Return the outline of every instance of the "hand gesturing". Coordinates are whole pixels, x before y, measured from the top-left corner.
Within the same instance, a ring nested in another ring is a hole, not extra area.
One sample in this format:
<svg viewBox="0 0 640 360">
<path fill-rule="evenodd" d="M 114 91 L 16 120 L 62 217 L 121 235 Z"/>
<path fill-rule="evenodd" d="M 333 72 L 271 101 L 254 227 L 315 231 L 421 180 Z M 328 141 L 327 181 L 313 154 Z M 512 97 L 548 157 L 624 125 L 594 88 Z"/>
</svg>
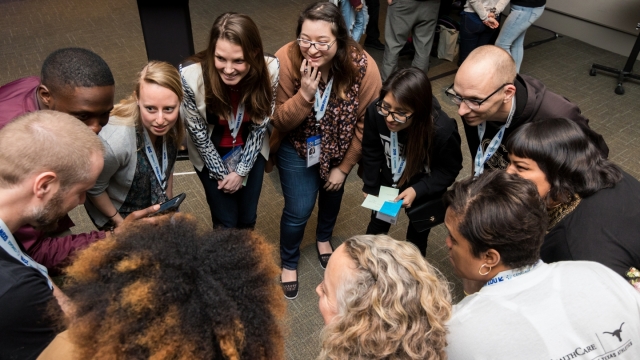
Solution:
<svg viewBox="0 0 640 360">
<path fill-rule="evenodd" d="M 321 78 L 321 74 L 318 68 L 310 67 L 307 60 L 303 59 L 300 70 L 301 76 L 301 86 L 300 91 L 302 95 L 306 100 L 310 102 L 314 100 L 315 94 L 317 90 L 319 82 Z"/>
</svg>

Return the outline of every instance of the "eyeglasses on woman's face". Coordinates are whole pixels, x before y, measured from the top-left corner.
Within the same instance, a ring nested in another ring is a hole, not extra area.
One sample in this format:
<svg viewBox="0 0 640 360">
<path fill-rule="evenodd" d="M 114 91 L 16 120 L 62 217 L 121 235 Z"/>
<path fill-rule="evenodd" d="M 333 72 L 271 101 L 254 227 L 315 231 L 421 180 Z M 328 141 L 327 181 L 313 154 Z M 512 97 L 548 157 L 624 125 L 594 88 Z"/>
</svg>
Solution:
<svg viewBox="0 0 640 360">
<path fill-rule="evenodd" d="M 399 123 L 405 124 L 408 120 L 412 118 L 413 114 L 407 114 L 403 112 L 398 112 L 390 111 L 390 108 L 380 100 L 376 104 L 376 108 L 378 113 L 386 118 L 391 114 L 393 120 Z"/>
<path fill-rule="evenodd" d="M 321 42 L 315 42 L 308 40 L 298 38 L 297 42 L 300 47 L 304 49 L 308 49 L 312 47 L 313 46 L 316 50 L 321 51 L 329 51 L 333 45 L 338 40 L 336 39 L 329 43 Z"/>
</svg>

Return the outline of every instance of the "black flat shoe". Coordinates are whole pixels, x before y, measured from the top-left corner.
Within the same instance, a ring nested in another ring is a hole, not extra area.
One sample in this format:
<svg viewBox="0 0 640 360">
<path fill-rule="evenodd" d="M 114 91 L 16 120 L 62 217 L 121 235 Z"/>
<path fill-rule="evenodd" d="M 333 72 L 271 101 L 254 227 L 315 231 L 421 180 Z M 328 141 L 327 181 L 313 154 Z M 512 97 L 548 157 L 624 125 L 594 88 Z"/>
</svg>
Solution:
<svg viewBox="0 0 640 360">
<path fill-rule="evenodd" d="M 282 286 L 285 298 L 291 300 L 297 298 L 298 294 L 299 287 L 299 283 L 297 280 L 289 282 L 282 282 L 282 278 L 280 281 Z M 297 278 L 297 272 L 296 274 L 296 280 Z"/>
<path fill-rule="evenodd" d="M 324 254 L 320 254 L 318 247 L 318 240 L 316 243 L 316 249 L 319 261 L 322 268 L 325 269 L 332 254 L 334 250 L 334 249 L 330 241 L 330 240 L 328 241 L 331 247 L 332 251 L 332 253 Z"/>
</svg>

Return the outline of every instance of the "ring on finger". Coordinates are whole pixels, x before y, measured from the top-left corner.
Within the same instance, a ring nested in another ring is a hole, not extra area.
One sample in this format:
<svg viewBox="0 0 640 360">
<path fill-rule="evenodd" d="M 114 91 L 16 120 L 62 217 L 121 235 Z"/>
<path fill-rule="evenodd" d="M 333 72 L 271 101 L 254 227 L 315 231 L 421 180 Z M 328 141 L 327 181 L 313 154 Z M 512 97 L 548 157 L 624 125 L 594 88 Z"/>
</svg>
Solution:
<svg viewBox="0 0 640 360">
<path fill-rule="evenodd" d="M 306 67 L 304 70 L 304 74 L 307 74 L 308 73 L 308 69 Z"/>
</svg>

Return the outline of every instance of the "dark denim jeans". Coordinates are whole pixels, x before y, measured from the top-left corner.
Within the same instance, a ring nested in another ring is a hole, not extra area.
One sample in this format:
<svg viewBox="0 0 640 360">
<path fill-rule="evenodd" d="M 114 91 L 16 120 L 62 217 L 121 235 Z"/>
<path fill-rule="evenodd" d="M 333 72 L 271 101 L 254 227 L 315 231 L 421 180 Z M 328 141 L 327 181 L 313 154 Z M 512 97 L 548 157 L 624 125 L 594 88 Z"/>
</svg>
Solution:
<svg viewBox="0 0 640 360">
<path fill-rule="evenodd" d="M 410 242 L 416 246 L 420 251 L 423 256 L 426 256 L 426 252 L 428 240 L 430 229 L 423 232 L 418 232 L 412 225 L 410 221 L 407 227 L 406 240 Z M 390 228 L 391 224 L 382 220 L 376 218 L 376 212 L 372 211 L 371 214 L 371 218 L 367 228 L 366 233 L 370 235 L 387 234 Z"/>
<path fill-rule="evenodd" d="M 209 171 L 205 166 L 202 172 L 195 170 L 203 185 L 207 201 L 211 212 L 211 216 L 214 228 L 218 227 L 246 229 L 254 229 L 257 218 L 257 207 L 261 191 L 266 161 L 262 155 L 258 154 L 255 163 L 248 176 L 247 185 L 231 195 L 217 189 L 218 185 L 217 180 L 209 178 Z"/>
<path fill-rule="evenodd" d="M 301 158 L 289 141 L 285 139 L 280 146 L 277 157 L 277 164 L 285 202 L 280 225 L 280 254 L 283 267 L 290 270 L 296 270 L 301 252 L 299 248 L 304 236 L 305 227 L 314 207 L 317 197 L 318 199 L 318 224 L 316 230 L 316 240 L 321 242 L 330 241 L 340 208 L 344 187 L 337 191 L 325 191 L 322 187 L 326 182 L 319 177 L 318 165 L 307 168 L 305 159 Z"/>
<path fill-rule="evenodd" d="M 497 29 L 492 29 L 484 24 L 477 14 L 474 12 L 465 12 L 461 12 L 460 42 L 458 66 L 460 66 L 462 63 L 471 52 L 478 47 L 489 44 L 490 41 L 493 34 Z"/>
</svg>

